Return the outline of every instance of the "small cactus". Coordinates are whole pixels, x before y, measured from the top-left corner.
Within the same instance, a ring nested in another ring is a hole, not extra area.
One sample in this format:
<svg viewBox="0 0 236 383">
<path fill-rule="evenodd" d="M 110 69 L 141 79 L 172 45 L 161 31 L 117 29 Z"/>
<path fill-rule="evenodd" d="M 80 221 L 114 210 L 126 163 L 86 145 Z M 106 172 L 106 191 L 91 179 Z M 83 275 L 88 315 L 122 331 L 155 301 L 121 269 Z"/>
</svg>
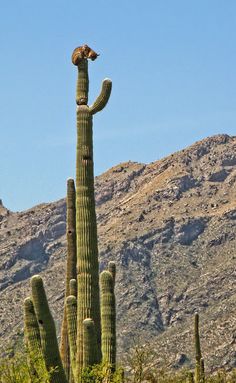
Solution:
<svg viewBox="0 0 236 383">
<path fill-rule="evenodd" d="M 196 313 L 194 319 L 194 329 L 195 347 L 196 364 L 195 367 L 195 383 L 200 383 L 201 375 L 201 356 L 202 358 L 201 351 L 200 343 L 199 328 L 199 315 L 200 314 Z"/>
</svg>

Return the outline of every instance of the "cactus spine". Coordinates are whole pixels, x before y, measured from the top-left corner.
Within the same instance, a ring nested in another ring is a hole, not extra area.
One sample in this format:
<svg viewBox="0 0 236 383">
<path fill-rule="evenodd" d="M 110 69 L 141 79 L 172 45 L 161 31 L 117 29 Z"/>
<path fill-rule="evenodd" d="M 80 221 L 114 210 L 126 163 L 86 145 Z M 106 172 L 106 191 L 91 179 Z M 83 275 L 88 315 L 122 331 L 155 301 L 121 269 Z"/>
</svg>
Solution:
<svg viewBox="0 0 236 383">
<path fill-rule="evenodd" d="M 116 310 L 115 303 L 114 284 L 114 280 L 111 272 L 105 270 L 101 273 L 100 277 L 101 297 L 101 313 L 102 335 L 102 354 L 103 362 L 107 363 L 114 368 L 116 361 Z"/>
<path fill-rule="evenodd" d="M 78 372 L 83 366 L 83 322 L 86 318 L 90 318 L 94 321 L 95 331 L 98 347 L 98 361 L 101 361 L 101 340 L 100 317 L 99 288 L 98 253 L 97 236 L 97 229 L 95 208 L 94 187 L 93 150 L 92 130 L 93 114 L 104 108 L 109 98 L 111 90 L 111 80 L 104 80 L 101 93 L 95 102 L 90 108 L 87 104 L 88 100 L 89 81 L 88 74 L 88 63 L 87 58 L 80 58 L 78 54 L 80 48 L 76 48 L 72 55 L 72 63 L 78 67 L 77 96 L 76 94 L 77 112 L 77 142 L 76 165 L 76 221 L 77 243 L 77 272 L 78 294 L 79 298 L 78 302 L 77 325 L 77 362 Z"/>
<path fill-rule="evenodd" d="M 75 187 L 73 179 L 67 179 L 67 198 L 66 202 L 67 210 L 67 226 L 66 230 L 67 244 L 67 256 L 66 275 L 65 300 L 70 294 L 70 281 L 76 278 L 76 221 L 75 198 Z M 62 361 L 66 375 L 68 380 L 70 380 L 70 355 L 68 335 L 67 327 L 66 306 L 66 302 L 64 305 L 63 319 L 62 324 L 61 337 L 60 352 Z"/>
<path fill-rule="evenodd" d="M 200 343 L 199 328 L 199 315 L 200 314 L 196 313 L 194 319 L 194 329 L 195 347 L 195 355 L 196 359 L 195 372 L 195 383 L 200 383 L 201 373 L 201 356 L 202 358 L 201 351 Z"/>
</svg>

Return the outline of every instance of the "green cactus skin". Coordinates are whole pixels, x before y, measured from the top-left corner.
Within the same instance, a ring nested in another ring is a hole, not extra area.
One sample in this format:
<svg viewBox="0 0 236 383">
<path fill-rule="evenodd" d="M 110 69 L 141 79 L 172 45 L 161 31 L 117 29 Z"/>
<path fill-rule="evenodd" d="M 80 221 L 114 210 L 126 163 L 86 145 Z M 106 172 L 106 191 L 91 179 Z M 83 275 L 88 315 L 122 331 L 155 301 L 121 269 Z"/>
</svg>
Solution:
<svg viewBox="0 0 236 383">
<path fill-rule="evenodd" d="M 32 375 L 33 376 L 38 379 L 40 379 L 40 374 L 42 370 L 42 364 L 44 360 L 41 347 L 41 342 L 39 326 L 36 316 L 34 308 L 32 299 L 29 297 L 24 300 L 24 332 L 25 344 L 27 351 L 27 357 L 28 365 Z M 40 366 L 38 371 L 38 361 L 40 358 Z M 44 363 L 45 371 L 46 367 Z"/>
<path fill-rule="evenodd" d="M 107 78 L 103 80 L 102 87 L 100 94 L 93 104 L 89 107 L 91 114 L 94 114 L 102 110 L 106 105 L 109 99 L 111 93 L 112 85 L 111 80 Z"/>
<path fill-rule="evenodd" d="M 77 374 L 79 375 L 82 370 L 84 362 L 82 366 L 78 363 L 78 359 L 80 362 L 83 361 L 83 355 L 84 357 L 83 348 L 83 336 L 84 330 L 83 321 L 81 322 L 82 316 L 81 318 L 81 313 L 86 317 L 82 320 L 89 318 L 89 314 L 90 314 L 93 308 L 92 298 L 91 293 L 92 279 L 91 275 L 87 273 L 82 274 L 78 274 L 78 308 L 77 319 L 78 317 L 77 324 Z M 97 337 L 96 328 L 95 329 L 95 336 L 97 342 Z M 83 354 L 80 354 L 78 358 L 78 352 Z M 82 332 L 81 329 L 81 323 L 82 325 Z M 78 311 L 80 307 L 80 312 Z M 100 362 L 100 357 L 99 360 Z"/>
<path fill-rule="evenodd" d="M 87 105 L 88 103 L 89 82 L 88 71 L 88 63 L 87 59 L 82 59 L 84 60 L 79 60 L 78 67 L 78 76 L 76 94 L 76 101 L 77 105 Z"/>
<path fill-rule="evenodd" d="M 115 284 L 116 274 L 116 265 L 114 261 L 109 261 L 108 266 L 108 270 L 112 275 L 114 284 Z"/>
<path fill-rule="evenodd" d="M 121 378 L 121 383 L 124 383 L 125 381 L 125 372 L 124 368 L 121 367 L 120 370 L 121 368 L 121 374 L 120 372 Z"/>
<path fill-rule="evenodd" d="M 53 318 L 50 311 L 42 279 L 39 275 L 36 275 L 31 278 L 32 298 L 36 316 L 39 324 L 40 335 L 41 341 L 42 351 L 45 362 L 46 367 L 49 372 L 53 367 L 53 371 L 49 381 L 52 383 L 67 383 L 66 375 L 63 368 L 58 346 L 55 325 Z"/>
<path fill-rule="evenodd" d="M 76 297 L 77 297 L 77 283 L 76 279 L 71 279 L 70 282 L 70 295 L 72 295 Z"/>
<path fill-rule="evenodd" d="M 76 166 L 76 221 L 77 243 L 77 273 L 78 293 L 77 342 L 77 362 L 78 370 L 82 370 L 83 364 L 83 320 L 90 317 L 94 320 L 95 330 L 98 346 L 98 362 L 101 358 L 101 335 L 100 314 L 99 291 L 98 256 L 97 233 L 97 229 L 95 208 L 94 185 L 92 121 L 93 123 L 93 114 L 103 109 L 108 101 L 110 96 L 112 83 L 109 79 L 104 80 L 101 92 L 94 104 L 90 108 L 87 104 L 88 100 L 89 81 L 88 74 L 88 63 L 87 59 L 79 59 L 75 64 L 78 68 L 77 95 L 76 94 L 77 112 L 77 143 Z M 81 283 L 86 285 L 80 285 Z"/>
<path fill-rule="evenodd" d="M 39 326 L 36 316 L 34 308 L 32 299 L 29 297 L 24 300 L 24 328 L 25 342 L 30 352 L 32 352 L 34 355 L 41 354 L 41 342 Z"/>
<path fill-rule="evenodd" d="M 194 329 L 195 347 L 195 355 L 196 359 L 195 372 L 195 383 L 200 383 L 201 373 L 200 369 L 201 357 L 202 357 L 201 352 L 200 342 L 199 329 L 199 315 L 200 314 L 196 313 L 194 319 Z"/>
<path fill-rule="evenodd" d="M 187 382 L 190 383 L 194 383 L 194 373 L 193 372 L 189 372 Z"/>
<path fill-rule="evenodd" d="M 201 358 L 200 363 L 200 379 L 201 383 L 204 383 L 205 381 L 205 367 L 204 360 L 205 359 Z"/>
<path fill-rule="evenodd" d="M 100 278 L 101 302 L 101 316 L 102 338 L 102 358 L 104 363 L 108 363 L 110 365 L 115 369 L 116 361 L 116 309 L 114 289 L 114 282 L 112 274 L 106 270 L 101 273 Z"/>
<path fill-rule="evenodd" d="M 77 347 L 76 348 L 77 328 L 77 298 L 73 295 L 67 296 L 66 303 L 67 325 L 68 331 L 68 335 L 70 354 L 70 359 L 71 365 L 74 381 L 77 381 L 76 357 L 76 353 Z"/>
<path fill-rule="evenodd" d="M 96 337 L 95 330 L 95 326 L 94 321 L 90 318 L 88 318 L 83 321 L 83 368 L 85 368 L 93 365 L 98 363 L 98 354 Z"/>
<path fill-rule="evenodd" d="M 75 204 L 76 206 L 75 189 L 74 180 L 70 178 L 67 181 L 67 228 L 66 232 L 67 240 L 67 256 L 66 275 L 66 279 L 65 298 L 70 295 L 70 280 L 76 278 L 76 257 L 77 259 L 76 250 L 76 211 Z M 64 304 L 64 308 L 62 324 L 61 335 L 60 353 L 64 369 L 68 380 L 70 380 L 70 354 L 68 336 L 67 329 L 66 308 L 66 304 Z"/>
</svg>

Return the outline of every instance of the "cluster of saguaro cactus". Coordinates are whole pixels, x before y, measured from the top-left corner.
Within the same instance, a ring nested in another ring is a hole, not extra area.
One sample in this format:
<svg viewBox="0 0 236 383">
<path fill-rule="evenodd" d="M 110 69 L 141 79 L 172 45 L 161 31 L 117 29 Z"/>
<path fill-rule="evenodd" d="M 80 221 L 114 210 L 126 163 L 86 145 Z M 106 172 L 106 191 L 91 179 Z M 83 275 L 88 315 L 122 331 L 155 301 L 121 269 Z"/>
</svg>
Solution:
<svg viewBox="0 0 236 383">
<path fill-rule="evenodd" d="M 101 93 L 92 106 L 88 106 L 88 92 L 89 88 L 88 67 L 88 58 L 94 60 L 98 55 L 86 45 L 73 50 L 72 61 L 78 68 L 78 75 L 76 101 L 77 105 L 77 140 L 76 163 L 76 188 L 73 180 L 69 179 L 67 185 L 67 260 L 65 294 L 65 301 L 62 324 L 60 351 L 58 345 L 55 326 L 48 304 L 41 276 L 34 276 L 31 280 L 32 296 L 25 300 L 24 310 L 25 324 L 25 337 L 28 349 L 43 356 L 47 370 L 52 370 L 51 383 L 78 382 L 83 368 L 104 361 L 114 370 L 116 361 L 116 320 L 114 288 L 115 284 L 115 263 L 109 262 L 109 270 L 101 272 L 99 285 L 99 272 L 96 216 L 95 209 L 94 186 L 93 151 L 92 129 L 93 115 L 104 108 L 109 99 L 112 83 L 108 78 L 103 81 Z M 100 289 L 101 291 L 101 305 L 100 302 Z"/>
</svg>

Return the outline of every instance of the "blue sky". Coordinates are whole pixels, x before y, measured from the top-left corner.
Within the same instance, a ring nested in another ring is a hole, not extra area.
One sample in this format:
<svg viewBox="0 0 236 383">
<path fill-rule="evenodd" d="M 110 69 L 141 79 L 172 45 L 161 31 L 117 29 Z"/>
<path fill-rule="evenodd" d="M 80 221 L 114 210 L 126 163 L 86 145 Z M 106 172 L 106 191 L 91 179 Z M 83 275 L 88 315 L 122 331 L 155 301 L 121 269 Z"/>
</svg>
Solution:
<svg viewBox="0 0 236 383">
<path fill-rule="evenodd" d="M 14 211 L 23 210 L 39 203 L 52 201 L 64 197 L 66 189 L 66 179 L 75 174 L 75 99 L 76 69 L 71 63 L 71 53 L 76 46 L 86 43 L 102 54 L 96 61 L 90 63 L 90 104 L 98 94 L 102 79 L 109 76 L 113 81 L 113 90 L 110 101 L 106 108 L 94 117 L 94 139 L 95 171 L 97 175 L 118 163 L 129 160 L 148 163 L 181 149 L 204 137 L 220 133 L 236 134 L 236 0 L 141 0 L 119 1 L 98 0 L 86 2 L 71 0 L 55 0 L 35 2 L 31 0 L 10 0 L 1 2 L 0 15 L 0 41 L 1 51 L 0 74 L 0 123 L 1 139 L 0 162 L 0 196 L 5 206 Z"/>
</svg>

